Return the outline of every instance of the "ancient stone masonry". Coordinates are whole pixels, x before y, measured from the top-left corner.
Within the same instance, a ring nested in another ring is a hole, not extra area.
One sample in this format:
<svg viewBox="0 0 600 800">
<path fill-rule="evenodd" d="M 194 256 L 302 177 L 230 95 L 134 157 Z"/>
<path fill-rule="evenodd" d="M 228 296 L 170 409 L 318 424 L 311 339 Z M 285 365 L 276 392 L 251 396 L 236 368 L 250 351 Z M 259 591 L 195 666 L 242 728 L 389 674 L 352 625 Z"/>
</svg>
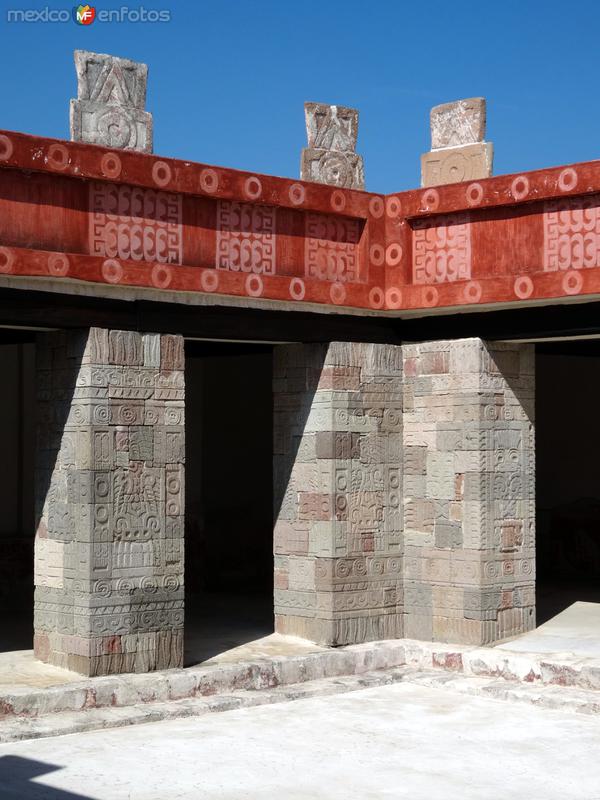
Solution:
<svg viewBox="0 0 600 800">
<path fill-rule="evenodd" d="M 492 173 L 493 145 L 484 141 L 486 121 L 486 103 L 484 98 L 472 98 L 435 106 L 431 111 L 431 152 L 421 155 L 421 184 L 425 187 L 475 180 L 490 177 Z"/>
<path fill-rule="evenodd" d="M 183 578 L 184 464 L 184 364 L 182 337 L 90 328 L 86 330 L 40 335 L 37 347 L 38 443 L 36 477 L 37 527 L 35 551 L 35 655 L 42 660 L 89 675 L 148 670 L 182 666 L 184 599 Z"/>
<path fill-rule="evenodd" d="M 71 140 L 101 145 L 112 148 L 132 149 L 147 153 L 152 152 L 153 140 L 153 124 L 152 115 L 144 110 L 148 69 L 147 65 L 112 56 L 77 50 L 74 55 L 78 82 L 77 99 L 71 99 L 70 116 Z"/>
<path fill-rule="evenodd" d="M 535 577 L 534 346 L 482 342 L 476 339 L 404 345 L 404 413 L 403 417 L 404 497 L 404 582 L 405 636 L 410 638 L 478 644 L 486 644 L 535 628 Z"/>
<path fill-rule="evenodd" d="M 327 345 L 282 345 L 274 348 L 275 618 L 278 632 L 299 635 L 324 644 L 336 645 L 402 636 L 402 597 L 401 348 L 393 345 L 334 343 Z"/>
<path fill-rule="evenodd" d="M 364 168 L 362 156 L 355 154 L 358 130 L 358 110 L 340 106 L 312 103 L 305 103 L 305 111 L 308 147 L 303 149 L 301 160 L 301 179 L 345 188 L 364 189 Z"/>
</svg>

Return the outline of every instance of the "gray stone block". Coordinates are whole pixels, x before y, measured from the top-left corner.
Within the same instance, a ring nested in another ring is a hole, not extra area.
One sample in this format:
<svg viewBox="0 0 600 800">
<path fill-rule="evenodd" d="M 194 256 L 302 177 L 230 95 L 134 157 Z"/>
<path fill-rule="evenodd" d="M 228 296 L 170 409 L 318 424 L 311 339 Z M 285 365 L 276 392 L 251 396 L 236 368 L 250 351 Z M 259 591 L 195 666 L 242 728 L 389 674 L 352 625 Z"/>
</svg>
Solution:
<svg viewBox="0 0 600 800">
<path fill-rule="evenodd" d="M 146 65 L 108 55 L 77 50 L 75 54 L 75 63 L 78 81 L 78 98 L 71 101 L 70 119 L 71 123 L 71 140 L 101 145 L 112 148 L 133 149 L 143 152 L 152 152 L 153 127 L 151 114 L 144 110 L 148 69 Z"/>
</svg>

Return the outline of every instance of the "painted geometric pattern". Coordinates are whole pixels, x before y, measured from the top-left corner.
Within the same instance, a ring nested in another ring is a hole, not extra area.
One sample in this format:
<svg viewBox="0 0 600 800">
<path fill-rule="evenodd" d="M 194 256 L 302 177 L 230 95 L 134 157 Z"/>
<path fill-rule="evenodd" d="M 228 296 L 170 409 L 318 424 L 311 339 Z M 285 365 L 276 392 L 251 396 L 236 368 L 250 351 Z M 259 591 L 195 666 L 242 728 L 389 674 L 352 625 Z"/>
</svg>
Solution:
<svg viewBox="0 0 600 800">
<path fill-rule="evenodd" d="M 465 212 L 438 217 L 431 217 L 413 222 L 413 284 L 424 284 L 445 283 L 471 279 L 471 235 L 469 214 Z"/>
<path fill-rule="evenodd" d="M 342 218 L 327 215 L 310 213 L 306 215 L 305 230 L 306 241 L 305 250 L 306 277 L 337 282 L 357 282 L 361 280 L 359 265 L 358 245 L 361 231 L 359 220 Z"/>
<path fill-rule="evenodd" d="M 182 196 L 146 188 L 111 183 L 91 182 L 89 193 L 90 225 L 89 232 L 91 254 L 108 258 L 174 264 L 182 264 Z"/>
<path fill-rule="evenodd" d="M 591 195 L 587 198 L 570 198 L 548 201 L 544 204 L 544 271 L 552 271 L 596 267 L 600 266 L 600 195 Z"/>
<path fill-rule="evenodd" d="M 232 201 L 219 200 L 217 210 L 217 246 L 216 265 L 218 269 L 269 275 L 274 275 L 276 271 L 276 208 Z"/>
</svg>

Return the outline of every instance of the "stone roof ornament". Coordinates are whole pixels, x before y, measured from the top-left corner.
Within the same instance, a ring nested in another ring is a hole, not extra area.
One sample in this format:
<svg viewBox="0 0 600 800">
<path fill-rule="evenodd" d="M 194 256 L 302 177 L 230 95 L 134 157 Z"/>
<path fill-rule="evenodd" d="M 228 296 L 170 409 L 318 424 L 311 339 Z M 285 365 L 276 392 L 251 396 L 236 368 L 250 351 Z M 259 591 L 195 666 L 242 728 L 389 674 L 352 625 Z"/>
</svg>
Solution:
<svg viewBox="0 0 600 800">
<path fill-rule="evenodd" d="M 153 115 L 145 110 L 148 67 L 144 64 L 108 55 L 76 50 L 74 54 L 78 84 L 77 99 L 71 99 L 70 116 L 71 140 L 101 145 L 106 147 L 135 150 L 148 153 L 152 152 L 153 136 Z"/>
<path fill-rule="evenodd" d="M 492 173 L 493 153 L 493 144 L 484 141 L 486 125 L 486 98 L 469 98 L 439 105 L 431 109 L 430 115 L 431 137 L 431 151 L 421 156 L 422 175 L 421 180 L 422 186 L 433 186 L 490 177 Z"/>
<path fill-rule="evenodd" d="M 305 112 L 308 147 L 303 149 L 301 160 L 301 179 L 345 188 L 364 189 L 364 168 L 362 156 L 356 154 L 359 114 L 358 110 L 341 106 L 306 102 Z"/>
</svg>

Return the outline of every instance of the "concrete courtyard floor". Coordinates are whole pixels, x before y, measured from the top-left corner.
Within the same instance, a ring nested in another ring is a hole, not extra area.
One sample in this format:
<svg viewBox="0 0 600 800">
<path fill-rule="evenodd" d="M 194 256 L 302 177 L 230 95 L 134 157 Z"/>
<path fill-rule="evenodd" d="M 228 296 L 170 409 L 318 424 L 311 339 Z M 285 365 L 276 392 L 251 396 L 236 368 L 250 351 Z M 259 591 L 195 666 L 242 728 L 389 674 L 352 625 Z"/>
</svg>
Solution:
<svg viewBox="0 0 600 800">
<path fill-rule="evenodd" d="M 555 711 L 459 694 L 447 689 L 398 684 L 345 694 L 231 711 L 211 715 L 11 744 L 0 745 L 0 799 L 5 800 L 229 800 L 322 800 L 386 798 L 488 800 L 500 797 L 533 800 L 598 800 L 600 796 L 600 722 L 597 717 Z"/>
</svg>

